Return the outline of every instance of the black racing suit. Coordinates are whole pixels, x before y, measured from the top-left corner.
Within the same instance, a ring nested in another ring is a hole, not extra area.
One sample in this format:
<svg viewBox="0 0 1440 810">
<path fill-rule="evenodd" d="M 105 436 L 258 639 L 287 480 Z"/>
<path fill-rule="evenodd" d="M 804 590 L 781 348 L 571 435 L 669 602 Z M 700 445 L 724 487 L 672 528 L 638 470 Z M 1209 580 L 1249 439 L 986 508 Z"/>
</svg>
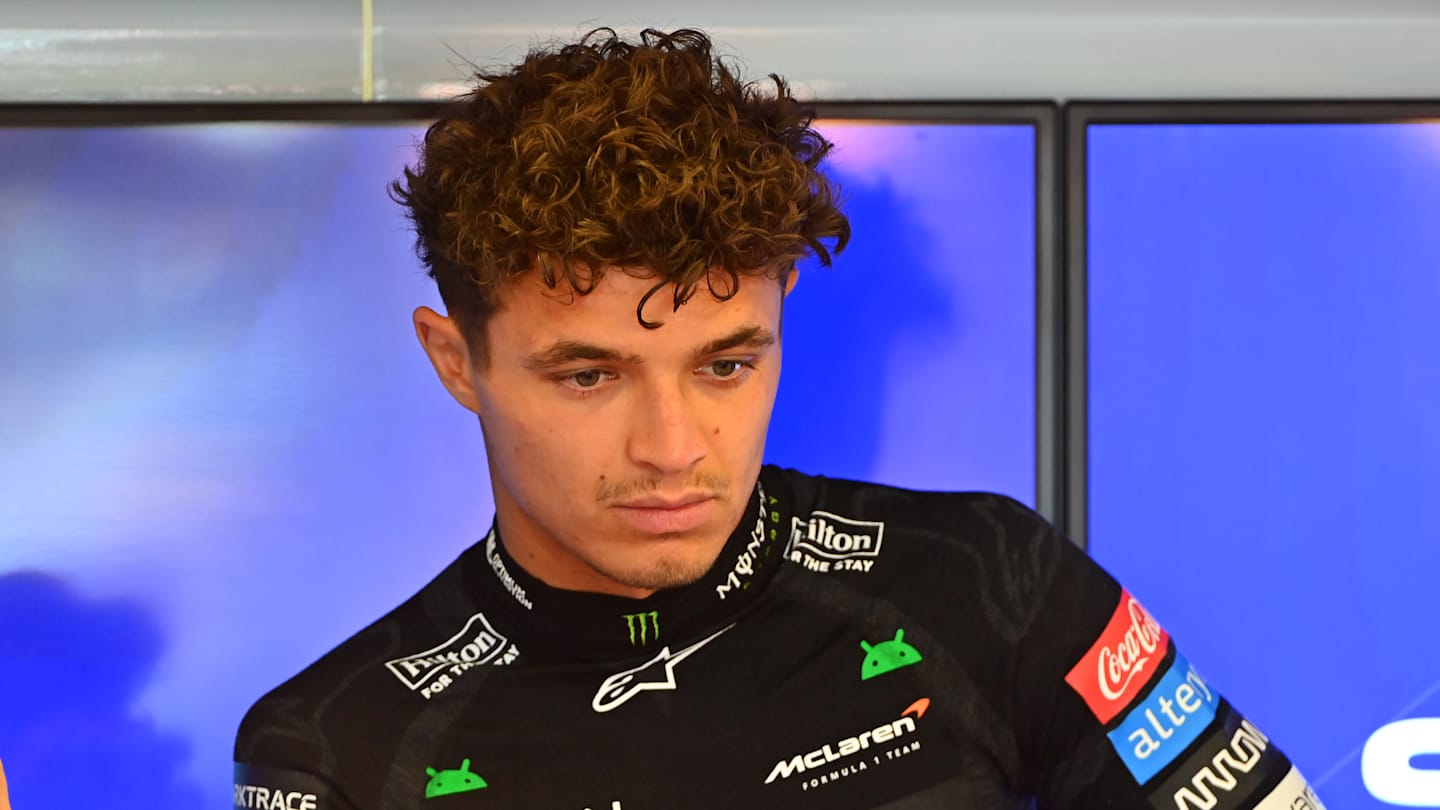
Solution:
<svg viewBox="0 0 1440 810">
<path fill-rule="evenodd" d="M 542 808 L 546 810 L 673 810 L 677 808 L 1132 808 L 1305 810 L 1322 806 L 1280 750 L 1224 700 L 1180 654 L 1166 632 L 1113 579 L 1033 512 L 1008 497 L 978 493 L 929 493 L 814 477 L 766 466 L 740 524 L 703 580 L 639 600 L 549 588 L 518 566 L 493 530 L 411 599 L 257 702 L 239 727 L 235 806 L 295 810 Z"/>
</svg>

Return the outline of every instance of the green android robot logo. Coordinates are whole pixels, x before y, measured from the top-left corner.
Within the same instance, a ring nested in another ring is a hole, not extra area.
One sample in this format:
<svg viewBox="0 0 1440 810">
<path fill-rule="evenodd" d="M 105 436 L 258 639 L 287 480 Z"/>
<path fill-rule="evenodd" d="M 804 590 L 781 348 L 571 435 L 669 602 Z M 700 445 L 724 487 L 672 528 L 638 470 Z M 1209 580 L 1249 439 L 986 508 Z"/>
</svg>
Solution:
<svg viewBox="0 0 1440 810">
<path fill-rule="evenodd" d="M 883 641 L 873 646 L 864 640 L 860 642 L 862 649 L 867 653 L 861 668 L 861 677 L 863 681 L 920 662 L 923 658 L 917 649 L 903 640 L 904 629 L 897 629 L 894 639 Z"/>
<path fill-rule="evenodd" d="M 425 794 L 426 799 L 447 795 L 472 791 L 486 788 L 487 784 L 481 776 L 470 771 L 470 760 L 466 757 L 458 770 L 446 770 L 440 771 L 427 767 L 426 772 L 431 777 L 426 787 Z"/>
</svg>

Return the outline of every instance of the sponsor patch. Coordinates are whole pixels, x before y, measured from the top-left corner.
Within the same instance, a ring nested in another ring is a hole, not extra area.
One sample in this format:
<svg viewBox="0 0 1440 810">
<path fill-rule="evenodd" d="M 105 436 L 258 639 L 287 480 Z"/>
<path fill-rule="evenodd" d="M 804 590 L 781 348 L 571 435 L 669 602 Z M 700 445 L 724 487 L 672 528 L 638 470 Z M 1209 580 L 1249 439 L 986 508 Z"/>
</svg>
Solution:
<svg viewBox="0 0 1440 810">
<path fill-rule="evenodd" d="M 735 625 L 732 624 L 699 641 L 680 649 L 672 654 L 668 646 L 662 647 L 657 655 L 639 666 L 610 676 L 604 680 L 592 699 L 592 710 L 601 713 L 608 712 L 622 705 L 641 691 L 658 690 L 675 690 L 677 686 L 674 673 L 675 666 Z"/>
<path fill-rule="evenodd" d="M 1268 785 L 1276 783 L 1283 772 L 1290 769 L 1290 763 L 1269 742 L 1268 738 L 1246 719 L 1228 707 L 1222 710 L 1225 719 L 1200 740 L 1167 778 L 1161 781 L 1149 797 L 1153 806 L 1167 810 L 1234 810 L 1250 806 L 1254 796 Z"/>
<path fill-rule="evenodd" d="M 884 523 L 879 521 L 864 521 L 816 510 L 806 518 L 792 517 L 789 540 L 784 554 L 785 558 L 809 570 L 825 573 L 836 571 L 869 572 L 880 553 L 883 542 Z"/>
<path fill-rule="evenodd" d="M 485 542 L 484 551 L 487 562 L 501 584 L 514 599 L 519 604 L 528 610 L 533 610 L 533 603 L 529 598 L 523 587 L 516 581 L 501 557 L 497 547 L 496 531 L 492 528 Z"/>
<path fill-rule="evenodd" d="M 471 617 L 462 629 L 448 640 L 426 651 L 386 662 L 386 666 L 406 687 L 428 699 L 447 688 L 457 678 L 472 667 L 487 664 L 502 665 L 512 663 L 518 656 L 518 649 L 496 630 L 480 612 Z"/>
<path fill-rule="evenodd" d="M 1177 653 L 1171 666 L 1159 680 L 1153 690 L 1126 715 L 1118 727 L 1108 733 L 1108 737 L 1138 782 L 1144 784 L 1194 742 L 1215 719 L 1219 698 L 1190 663 Z"/>
<path fill-rule="evenodd" d="M 767 524 L 777 524 L 780 518 L 778 511 L 774 509 L 778 499 L 772 496 L 767 501 L 762 484 L 757 484 L 757 518 L 750 532 L 747 543 L 737 555 L 725 580 L 716 586 L 716 594 L 722 602 L 733 591 L 743 591 L 749 588 L 751 580 L 763 558 L 773 553 L 778 532 L 773 526 L 767 530 Z M 767 512 L 767 502 L 770 508 Z"/>
<path fill-rule="evenodd" d="M 765 781 L 767 785 L 799 775 L 802 791 L 826 785 L 883 763 L 907 756 L 919 750 L 921 741 L 908 737 L 917 731 L 917 724 L 930 707 L 931 699 L 922 697 L 905 708 L 897 719 L 807 752 L 777 761 Z"/>
<path fill-rule="evenodd" d="M 483 777 L 471 770 L 471 760 L 465 757 L 459 769 L 450 769 L 438 770 L 432 767 L 427 767 L 426 772 L 429 779 L 426 785 L 424 797 L 428 799 L 460 793 L 470 792 L 487 788 L 488 784 Z"/>
<path fill-rule="evenodd" d="M 1140 693 L 1153 677 L 1167 651 L 1168 634 L 1128 591 L 1122 591 L 1119 605 L 1097 640 L 1064 679 L 1085 701 L 1101 724 L 1107 723 L 1126 707 L 1135 696 Z"/>
<path fill-rule="evenodd" d="M 1265 799 L 1255 806 L 1255 810 L 1326 810 L 1314 791 L 1297 769 L 1292 766 L 1287 775 Z"/>
<path fill-rule="evenodd" d="M 328 786 L 316 776 L 304 772 L 258 766 L 236 762 L 234 768 L 234 807 L 238 810 L 327 810 Z"/>
</svg>

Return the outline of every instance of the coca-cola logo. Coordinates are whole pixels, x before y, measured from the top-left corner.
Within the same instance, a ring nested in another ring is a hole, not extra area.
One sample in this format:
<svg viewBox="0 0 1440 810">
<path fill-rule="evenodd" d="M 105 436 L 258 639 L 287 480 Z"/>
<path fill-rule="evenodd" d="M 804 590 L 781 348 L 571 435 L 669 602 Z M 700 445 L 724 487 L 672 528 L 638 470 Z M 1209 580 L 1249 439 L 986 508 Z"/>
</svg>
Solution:
<svg viewBox="0 0 1440 810">
<path fill-rule="evenodd" d="M 1125 694 L 1132 681 L 1142 673 L 1159 645 L 1162 634 L 1160 626 L 1132 596 L 1128 603 L 1128 612 L 1132 623 L 1116 646 L 1102 648 L 1097 659 L 1098 681 L 1101 693 L 1108 700 L 1118 700 Z"/>
</svg>

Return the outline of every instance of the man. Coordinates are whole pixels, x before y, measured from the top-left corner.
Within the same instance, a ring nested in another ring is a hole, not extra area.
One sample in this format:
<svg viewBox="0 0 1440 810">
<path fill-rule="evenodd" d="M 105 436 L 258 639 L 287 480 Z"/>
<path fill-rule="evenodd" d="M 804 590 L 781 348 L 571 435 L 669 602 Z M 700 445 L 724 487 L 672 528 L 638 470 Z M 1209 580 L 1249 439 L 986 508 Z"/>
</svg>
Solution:
<svg viewBox="0 0 1440 810">
<path fill-rule="evenodd" d="M 0 810 L 11 810 L 8 797 L 8 793 L 4 771 L 3 767 L 3 763 L 0 763 Z"/>
<path fill-rule="evenodd" d="M 761 467 L 766 430 L 781 367 L 782 307 L 801 257 L 843 249 L 849 227 L 819 166 L 829 148 L 778 77 L 769 90 L 737 80 L 699 32 L 645 32 L 633 43 L 603 29 L 556 51 L 535 51 L 511 71 L 490 75 L 428 131 L 419 163 L 393 190 L 416 224 L 419 252 L 439 286 L 448 314 L 417 309 L 414 328 L 443 385 L 481 423 L 497 510 L 491 532 L 414 597 L 255 704 L 237 738 L 236 807 L 255 808 L 1003 808 L 1145 808 L 1318 807 L 1318 801 L 1274 744 L 1223 700 L 1136 600 L 1030 510 L 1003 495 L 914 492 Z"/>
</svg>

